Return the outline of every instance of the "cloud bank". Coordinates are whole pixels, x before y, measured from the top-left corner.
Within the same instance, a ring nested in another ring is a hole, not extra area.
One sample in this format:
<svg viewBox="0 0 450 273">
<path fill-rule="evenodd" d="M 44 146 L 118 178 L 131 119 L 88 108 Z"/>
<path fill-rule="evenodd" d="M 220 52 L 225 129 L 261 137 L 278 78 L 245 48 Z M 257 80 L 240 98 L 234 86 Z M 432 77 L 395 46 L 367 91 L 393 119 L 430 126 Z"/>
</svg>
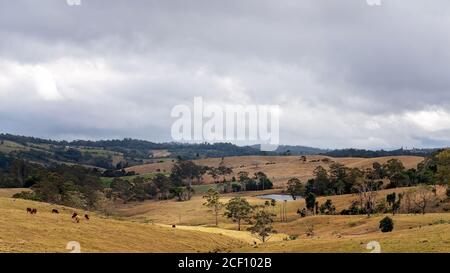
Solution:
<svg viewBox="0 0 450 273">
<path fill-rule="evenodd" d="M 82 6 L 68 6 L 65 0 L 18 0 L 0 2 L 0 129 L 4 132 L 58 139 L 93 139 L 130 137 L 158 141 L 170 141 L 171 109 L 178 104 L 192 104 L 194 96 L 201 96 L 210 103 L 245 104 L 278 104 L 282 111 L 280 122 L 280 139 L 283 144 L 295 144 L 329 148 L 368 148 L 431 147 L 448 146 L 450 142 L 450 7 L 449 1 L 385 0 L 380 7 L 369 6 L 364 0 L 332 1 L 264 1 L 258 0 L 236 1 L 168 1 L 82 0 Z"/>
</svg>

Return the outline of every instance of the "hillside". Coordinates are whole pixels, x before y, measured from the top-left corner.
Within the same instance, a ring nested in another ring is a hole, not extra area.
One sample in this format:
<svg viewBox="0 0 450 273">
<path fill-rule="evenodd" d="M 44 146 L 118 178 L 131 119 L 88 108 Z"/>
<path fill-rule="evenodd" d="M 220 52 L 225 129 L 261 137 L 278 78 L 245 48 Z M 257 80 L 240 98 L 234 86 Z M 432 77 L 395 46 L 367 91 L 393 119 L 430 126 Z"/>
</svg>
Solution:
<svg viewBox="0 0 450 273">
<path fill-rule="evenodd" d="M 404 155 L 411 156 L 425 156 L 436 150 L 431 149 L 415 150 L 371 151 L 350 149 L 346 150 L 327 150 L 303 146 L 281 145 L 273 152 L 261 152 L 258 145 L 241 147 L 228 143 L 217 143 L 213 144 L 203 143 L 199 144 L 165 143 L 156 143 L 148 141 L 132 139 L 91 141 L 87 140 L 65 141 L 59 141 L 7 134 L 0 134 L 0 153 L 29 161 L 48 165 L 55 163 L 75 164 L 104 169 L 114 169 L 164 161 L 170 161 L 180 157 L 193 160 L 215 158 L 245 156 L 313 155 L 320 154 L 335 157 L 362 157 L 367 158 L 383 156 L 400 156 Z"/>
<path fill-rule="evenodd" d="M 287 202 L 287 222 L 279 221 L 280 203 L 272 211 L 278 215 L 274 226 L 278 233 L 265 244 L 260 244 L 256 247 L 252 245 L 245 245 L 231 250 L 235 252 L 349 252 L 364 253 L 370 251 L 365 249 L 367 243 L 374 240 L 381 242 L 382 252 L 450 252 L 450 214 L 441 212 L 422 214 L 411 214 L 387 215 L 393 218 L 395 225 L 394 232 L 385 234 L 378 230 L 379 222 L 385 215 L 381 214 L 375 215 L 369 218 L 365 215 L 355 215 L 351 216 L 339 215 L 323 215 L 300 218 L 296 212 L 298 208 L 305 206 L 304 199 Z M 158 202 L 153 201 L 137 204 L 122 205 L 117 210 L 118 215 L 124 219 L 140 222 L 150 222 L 182 225 L 185 229 L 198 230 L 206 232 L 225 232 L 222 230 L 230 230 L 231 236 L 238 236 L 242 239 L 249 238 L 247 233 L 236 231 L 236 224 L 224 217 L 220 217 L 219 228 L 208 227 L 214 222 L 213 215 L 202 205 L 204 201 L 200 196 L 196 196 L 188 202 L 162 201 Z M 336 196 L 321 197 L 317 200 L 321 203 L 330 198 L 336 206 L 338 211 L 348 207 L 351 201 L 357 199 L 357 195 L 342 195 Z M 233 196 L 242 195 L 253 205 L 261 205 L 266 201 L 255 197 L 262 192 L 249 192 L 238 194 L 225 194 L 220 201 L 226 202 Z M 377 200 L 385 199 L 386 194 L 394 192 L 399 193 L 409 190 L 409 187 L 378 191 Z M 307 228 L 313 226 L 314 236 L 306 236 Z M 444 196 L 444 188 L 438 188 L 438 196 Z M 263 193 L 277 193 L 275 189 Z M 295 236 L 296 240 L 288 239 L 290 235 Z"/>
<path fill-rule="evenodd" d="M 209 226 L 213 220 L 210 212 L 202 206 L 203 200 L 198 196 L 187 202 L 165 201 L 161 202 L 149 201 L 143 204 L 128 204 L 117 210 L 118 216 L 111 218 L 91 213 L 89 221 L 83 220 L 78 225 L 71 220 L 72 208 L 16 199 L 0 197 L 0 224 L 2 228 L 0 235 L 0 252 L 70 252 L 65 247 L 70 240 L 80 242 L 82 252 L 224 252 L 347 252 L 366 253 L 370 251 L 365 248 L 367 243 L 374 240 L 380 242 L 383 252 L 450 252 L 450 213 L 428 213 L 424 215 L 403 214 L 394 216 L 390 215 L 394 220 L 395 228 L 392 233 L 381 233 L 378 228 L 378 224 L 383 215 L 376 215 L 369 218 L 365 215 L 345 216 L 338 215 L 332 216 L 324 215 L 299 218 L 295 211 L 304 201 L 287 202 L 288 218 L 286 222 L 275 221 L 275 228 L 279 232 L 266 243 L 262 243 L 247 231 L 236 231 L 236 224 L 224 218 L 220 219 L 219 228 Z M 346 206 L 353 197 L 350 195 L 330 197 L 339 209 Z M 255 193 L 245 194 L 251 204 L 262 204 L 264 200 L 255 198 Z M 25 211 L 27 207 L 38 208 L 38 213 L 32 216 Z M 306 236 L 307 226 L 314 226 L 314 236 Z M 230 194 L 223 197 L 222 201 L 226 201 L 237 194 Z M 389 192 L 395 190 L 385 190 L 379 193 L 380 198 Z M 55 207 L 61 212 L 55 215 L 50 212 Z M 1 190 L 3 196 L 7 196 L 9 190 Z M 177 228 L 172 228 L 171 224 L 176 224 Z M 407 189 L 395 189 L 396 192 Z M 278 206 L 274 212 L 280 211 Z M 324 198 L 319 198 L 322 203 Z M 256 247 L 253 242 L 258 242 Z"/>
<path fill-rule="evenodd" d="M 368 253 L 372 250 L 366 249 L 368 243 L 372 241 L 379 242 L 382 253 L 446 253 L 450 252 L 450 216 L 447 212 L 439 214 L 415 215 L 401 215 L 391 216 L 396 226 L 395 231 L 388 233 L 383 233 L 378 230 L 378 223 L 385 215 L 380 215 L 369 218 L 365 216 L 319 216 L 293 221 L 279 228 L 280 231 L 299 235 L 305 233 L 305 224 L 314 226 L 315 236 L 310 237 L 303 235 L 296 240 L 277 242 L 273 241 L 263 245 L 234 249 L 235 252 L 259 252 L 294 253 L 298 252 L 311 253 Z"/>
<path fill-rule="evenodd" d="M 237 172 L 244 171 L 252 174 L 258 171 L 264 172 L 273 181 L 276 186 L 284 185 L 289 178 L 297 177 L 304 182 L 313 177 L 313 170 L 319 166 L 327 168 L 333 162 L 337 162 L 351 168 L 365 168 L 372 167 L 373 162 L 378 162 L 382 164 L 386 163 L 389 159 L 396 158 L 402 161 L 406 169 L 412 168 L 416 168 L 418 163 L 422 162 L 424 158 L 416 156 L 401 156 L 391 157 L 369 158 L 334 158 L 323 156 L 306 156 L 307 161 L 303 163 L 298 156 L 243 156 L 239 157 L 228 157 L 224 158 L 223 163 L 227 166 L 233 168 L 233 175 L 237 176 Z M 169 172 L 173 164 L 172 160 L 164 162 L 140 165 L 128 168 L 127 171 L 133 171 L 139 174 L 145 174 L 158 172 Z M 223 159 L 217 158 L 211 158 L 209 159 L 201 159 L 193 161 L 197 164 L 213 167 L 217 167 Z M 205 183 L 212 183 L 213 181 L 211 177 L 205 176 Z M 324 158 L 327 162 L 323 162 Z"/>
<path fill-rule="evenodd" d="M 91 221 L 83 220 L 78 225 L 71 220 L 71 215 L 74 210 L 70 208 L 35 202 L 0 197 L 0 224 L 2 231 L 0 235 L 0 252 L 69 252 L 66 248 L 68 241 L 76 241 L 80 243 L 82 252 L 207 252 L 239 247 L 243 245 L 243 241 L 219 234 L 189 230 L 176 229 L 157 225 L 127 221 L 123 221 L 106 218 L 96 214 L 90 215 Z M 26 207 L 37 208 L 38 212 L 35 216 L 26 213 Z M 61 214 L 51 214 L 52 208 L 57 208 Z"/>
<path fill-rule="evenodd" d="M 88 141 L 81 140 L 71 141 L 59 141 L 42 139 L 33 137 L 19 136 L 7 134 L 0 134 L 0 153 L 7 154 L 14 157 L 44 164 L 59 163 L 63 163 L 76 164 L 107 169 L 113 169 L 170 159 L 180 157 L 187 159 L 234 156 L 249 155 L 258 155 L 262 153 L 258 150 L 251 147 L 242 147 L 227 143 L 220 143 L 210 144 L 206 143 L 198 144 L 164 143 L 156 143 L 148 141 L 132 139 L 112 140 Z"/>
</svg>

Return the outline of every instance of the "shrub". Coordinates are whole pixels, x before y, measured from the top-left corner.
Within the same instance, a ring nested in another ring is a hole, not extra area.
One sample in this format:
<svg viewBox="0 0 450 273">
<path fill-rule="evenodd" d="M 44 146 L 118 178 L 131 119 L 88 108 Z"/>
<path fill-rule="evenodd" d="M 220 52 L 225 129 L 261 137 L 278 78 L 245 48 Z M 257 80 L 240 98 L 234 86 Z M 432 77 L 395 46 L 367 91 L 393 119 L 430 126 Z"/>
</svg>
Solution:
<svg viewBox="0 0 450 273">
<path fill-rule="evenodd" d="M 36 201 L 41 201 L 41 200 L 34 192 L 22 191 L 22 192 L 14 194 L 12 197 L 12 198 L 21 199 Z"/>
<path fill-rule="evenodd" d="M 386 232 L 391 232 L 393 230 L 394 226 L 393 220 L 389 217 L 385 217 L 380 221 L 380 225 L 379 226 L 380 230 L 385 233 Z"/>
<path fill-rule="evenodd" d="M 233 183 L 232 186 L 232 191 L 235 192 L 239 192 L 243 189 L 242 188 L 240 184 Z"/>
</svg>

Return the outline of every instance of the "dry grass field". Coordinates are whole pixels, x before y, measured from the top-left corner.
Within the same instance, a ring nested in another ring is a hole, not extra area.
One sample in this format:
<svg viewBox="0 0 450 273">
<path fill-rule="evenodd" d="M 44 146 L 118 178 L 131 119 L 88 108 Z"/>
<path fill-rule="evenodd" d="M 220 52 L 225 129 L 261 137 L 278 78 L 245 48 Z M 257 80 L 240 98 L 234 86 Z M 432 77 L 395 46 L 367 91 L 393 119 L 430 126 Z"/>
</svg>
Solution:
<svg viewBox="0 0 450 273">
<path fill-rule="evenodd" d="M 424 253 L 441 252 L 446 253 L 450 252 L 450 214 L 444 213 L 432 213 L 424 215 L 388 215 L 394 219 L 395 228 L 393 232 L 383 233 L 378 230 L 378 223 L 385 215 L 379 215 L 368 218 L 367 216 L 317 216 L 301 219 L 284 224 L 278 225 L 278 231 L 299 235 L 296 240 L 282 241 L 273 241 L 253 247 L 246 247 L 232 250 L 238 252 L 301 252 L 316 253 L 320 252 L 367 253 L 371 251 L 366 249 L 368 242 L 375 241 L 380 242 L 381 252 L 410 253 L 417 252 Z M 314 226 L 314 236 L 308 236 L 304 235 L 307 226 Z"/>
<path fill-rule="evenodd" d="M 229 167 L 233 168 L 234 175 L 241 171 L 245 171 L 251 174 L 260 171 L 265 172 L 273 182 L 276 187 L 283 186 L 290 178 L 295 177 L 299 178 L 304 182 L 313 177 L 313 170 L 319 166 L 327 168 L 333 162 L 337 162 L 351 168 L 365 168 L 372 167 L 373 162 L 386 163 L 389 159 L 396 158 L 401 160 L 407 169 L 412 168 L 416 168 L 418 163 L 422 162 L 424 157 L 410 156 L 384 157 L 374 158 L 334 158 L 322 156 L 307 156 L 307 162 L 302 162 L 299 156 L 242 156 L 238 157 L 230 157 L 224 158 L 224 164 Z M 131 167 L 126 170 L 141 174 L 153 173 L 158 171 L 169 172 L 174 162 L 170 161 L 148 164 Z M 197 164 L 213 167 L 217 167 L 221 163 L 221 158 L 212 158 L 208 159 L 202 159 L 193 161 Z M 205 184 L 214 182 L 211 177 L 206 175 L 204 179 Z M 322 162 L 323 159 L 328 159 L 328 162 Z"/>
<path fill-rule="evenodd" d="M 367 243 L 375 240 L 381 244 L 382 252 L 450 252 L 450 214 L 442 212 L 450 206 L 446 203 L 424 215 L 411 215 L 401 214 L 393 216 L 395 227 L 392 233 L 381 233 L 378 226 L 380 220 L 386 215 L 363 216 L 323 215 L 300 218 L 297 214 L 297 209 L 305 207 L 304 199 L 286 202 L 286 221 L 281 221 L 280 213 L 283 202 L 277 202 L 276 206 L 267 208 L 277 215 L 274 227 L 278 232 L 264 244 L 247 230 L 248 225 L 243 224 L 242 231 L 237 231 L 237 224 L 221 215 L 219 219 L 219 226 L 215 228 L 213 213 L 203 205 L 204 201 L 201 194 L 196 195 L 189 201 L 179 203 L 175 200 L 157 201 L 147 201 L 139 203 L 116 204 L 110 217 L 92 213 L 90 221 L 84 220 L 78 224 L 74 223 L 70 216 L 75 209 L 61 206 L 9 198 L 14 194 L 25 189 L 0 189 L 0 252 L 68 252 L 66 246 L 69 241 L 79 241 L 83 252 L 355 252 L 360 253 L 371 252 L 365 248 Z M 253 172 L 262 170 L 277 181 L 280 187 L 287 177 L 297 176 L 305 180 L 312 176 L 312 171 L 319 165 L 326 166 L 330 163 L 321 162 L 324 157 L 319 156 L 309 157 L 306 163 L 301 162 L 298 157 L 255 157 L 225 158 L 225 164 L 233 167 L 235 172 L 242 170 Z M 220 201 L 224 203 L 236 196 L 243 196 L 253 205 L 263 205 L 266 200 L 257 197 L 264 194 L 281 193 L 281 188 L 263 191 L 223 194 Z M 371 166 L 373 162 L 385 163 L 390 157 L 373 159 L 343 158 L 329 160 L 341 163 L 349 167 L 365 168 Z M 358 197 L 350 194 L 317 198 L 320 204 L 331 198 L 338 212 L 347 207 Z M 154 168 L 171 168 L 171 161 L 137 167 L 144 173 L 151 174 Z M 423 159 L 419 157 L 395 157 L 402 160 L 407 168 L 415 167 Z M 394 192 L 398 193 L 410 190 L 408 187 L 378 191 L 378 200 L 385 199 L 387 194 Z M 217 166 L 221 159 L 207 159 L 196 162 L 203 165 Z M 26 207 L 38 208 L 38 215 L 31 215 L 26 213 Z M 443 187 L 439 187 L 436 194 L 442 199 L 445 193 Z M 52 208 L 57 208 L 61 214 L 51 214 Z M 312 230 L 313 236 L 306 234 Z"/>
<path fill-rule="evenodd" d="M 214 219 L 212 213 L 205 208 L 201 196 L 194 196 L 192 200 L 186 202 L 166 201 L 148 201 L 144 203 L 122 205 L 116 209 L 116 216 L 108 217 L 91 213 L 91 221 L 83 220 L 78 224 L 74 223 L 70 217 L 74 209 L 61 206 L 23 200 L 0 197 L 0 252 L 68 252 L 65 245 L 70 241 L 79 241 L 82 247 L 81 252 L 268 252 L 369 252 L 364 248 L 368 242 L 375 240 L 381 243 L 383 252 L 450 252 L 450 213 L 428 213 L 424 215 L 391 215 L 395 224 L 394 232 L 384 234 L 379 231 L 378 224 L 383 215 L 365 216 L 312 216 L 300 219 L 296 212 L 297 208 L 304 206 L 304 200 L 287 202 L 287 222 L 281 222 L 278 217 L 274 225 L 278 232 L 267 243 L 263 243 L 246 230 L 246 225 L 242 226 L 242 231 L 237 231 L 236 224 L 221 216 L 218 227 L 213 227 Z M 349 195 L 329 197 L 339 210 L 347 206 L 355 196 Z M 242 193 L 252 204 L 263 204 L 264 200 L 256 197 L 256 192 Z M 27 207 L 38 208 L 38 215 L 30 215 L 25 212 Z M 236 195 L 228 193 L 220 201 L 225 202 Z M 379 198 L 384 198 L 386 194 L 395 190 L 384 190 L 379 193 Z M 313 226 L 314 236 L 306 235 L 307 230 Z M 279 216 L 280 203 L 272 210 Z M 52 208 L 57 208 L 61 214 L 51 214 Z M 395 189 L 396 193 L 408 189 Z M 319 198 L 319 202 L 324 202 L 326 198 Z M 263 192 L 272 193 L 277 190 Z M 171 228 L 174 223 L 177 228 Z"/>
<path fill-rule="evenodd" d="M 177 229 L 155 225 L 110 219 L 91 213 L 91 221 L 83 220 L 78 225 L 71 220 L 73 209 L 59 206 L 53 206 L 49 204 L 8 198 L 0 198 L 0 252 L 70 252 L 66 248 L 68 241 L 76 241 L 81 243 L 81 252 L 197 252 L 222 251 L 226 249 L 240 247 L 246 243 L 232 237 L 214 233 Z M 37 208 L 38 212 L 35 216 L 26 213 L 26 207 Z M 51 214 L 52 208 L 57 208 L 61 214 Z"/>
<path fill-rule="evenodd" d="M 121 205 L 115 209 L 116 216 L 122 218 L 142 222 L 150 222 L 166 224 L 170 225 L 173 224 L 195 226 L 207 226 L 214 223 L 214 218 L 212 213 L 203 205 L 204 201 L 201 195 L 197 195 L 187 202 L 178 202 L 174 200 L 158 201 L 148 201 L 140 203 L 133 203 L 125 205 Z M 243 196 L 253 205 L 263 205 L 266 200 L 256 197 L 259 195 L 275 193 L 280 193 L 280 190 L 267 190 L 269 191 L 249 192 L 245 192 L 228 194 L 222 195 L 221 202 L 225 203 L 234 196 Z M 338 212 L 349 207 L 350 203 L 358 198 L 357 195 L 351 194 L 339 195 L 323 197 L 318 197 L 317 200 L 322 205 L 327 199 L 331 199 Z M 288 222 L 297 220 L 299 217 L 297 214 L 297 209 L 305 207 L 305 202 L 303 198 L 295 201 L 290 201 L 286 203 L 286 214 Z M 377 200 L 385 199 L 387 194 L 394 192 L 399 193 L 410 190 L 410 188 L 395 188 L 397 189 L 382 190 L 377 193 Z M 235 229 L 236 225 L 224 217 L 221 217 L 219 226 L 228 229 Z M 282 204 L 280 200 L 275 207 L 269 209 L 279 217 Z M 438 196 L 443 197 L 446 191 L 442 187 L 437 190 Z"/>
<path fill-rule="evenodd" d="M 8 198 L 13 196 L 14 194 L 19 193 L 23 191 L 31 191 L 30 189 L 26 188 L 6 188 L 8 189 L 1 188 L 0 191 L 0 197 L 4 197 Z"/>
</svg>

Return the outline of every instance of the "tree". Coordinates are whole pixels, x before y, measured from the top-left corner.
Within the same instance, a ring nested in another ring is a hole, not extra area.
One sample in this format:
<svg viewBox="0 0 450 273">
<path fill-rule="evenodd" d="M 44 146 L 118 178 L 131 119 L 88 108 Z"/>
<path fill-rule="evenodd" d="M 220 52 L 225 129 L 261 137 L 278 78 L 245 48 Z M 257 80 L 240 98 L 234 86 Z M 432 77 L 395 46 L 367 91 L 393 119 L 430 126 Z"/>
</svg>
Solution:
<svg viewBox="0 0 450 273">
<path fill-rule="evenodd" d="M 230 218 L 235 222 L 238 224 L 238 229 L 240 232 L 241 228 L 241 222 L 243 221 L 247 221 L 250 219 L 253 208 L 252 207 L 245 198 L 239 197 L 234 197 L 226 204 L 225 209 L 226 207 L 226 212 L 223 214 L 227 217 Z"/>
<path fill-rule="evenodd" d="M 286 191 L 292 196 L 293 200 L 296 200 L 297 196 L 303 196 L 305 192 L 305 190 L 304 186 L 298 178 L 292 178 L 288 180 L 287 185 L 287 189 Z"/>
<path fill-rule="evenodd" d="M 415 195 L 413 199 L 413 201 L 417 209 L 421 211 L 422 214 L 425 214 L 427 209 L 434 200 L 435 196 L 432 190 L 432 189 L 433 188 L 428 185 L 422 185 L 418 187 L 418 188 L 414 190 Z"/>
<path fill-rule="evenodd" d="M 331 199 L 327 199 L 325 203 L 320 206 L 320 212 L 323 214 L 332 215 L 336 213 L 336 209 L 334 205 L 333 206 L 332 201 Z"/>
<path fill-rule="evenodd" d="M 217 168 L 211 167 L 210 169 L 209 167 L 208 173 L 213 179 L 213 180 L 216 184 L 218 180 L 217 179 L 219 176 L 219 172 Z"/>
<path fill-rule="evenodd" d="M 389 159 L 386 164 L 383 165 L 383 167 L 387 176 L 390 177 L 395 174 L 398 173 L 402 173 L 405 169 L 404 165 L 403 164 L 400 160 L 396 159 Z"/>
<path fill-rule="evenodd" d="M 184 197 L 183 196 L 184 192 L 184 188 L 182 187 L 174 187 L 170 189 L 170 192 L 177 197 L 178 201 L 183 201 Z"/>
<path fill-rule="evenodd" d="M 314 171 L 314 177 L 315 175 L 314 182 L 314 193 L 318 195 L 322 195 L 333 194 L 333 190 L 331 186 L 330 187 L 330 182 L 327 171 L 321 166 L 318 166 Z"/>
<path fill-rule="evenodd" d="M 171 186 L 170 180 L 166 175 L 159 173 L 155 175 L 155 176 L 152 180 L 158 191 L 159 199 L 166 199 L 168 198 Z"/>
<path fill-rule="evenodd" d="M 400 193 L 399 195 L 398 193 L 398 197 L 397 200 L 393 203 L 392 208 L 392 212 L 394 216 L 399 210 L 400 212 L 401 205 L 403 198 L 405 195 L 404 193 Z"/>
<path fill-rule="evenodd" d="M 436 156 L 437 158 L 437 171 L 436 175 L 438 180 L 438 184 L 445 185 L 450 185 L 450 149 L 448 149 L 441 152 Z"/>
<path fill-rule="evenodd" d="M 343 194 L 345 191 L 345 181 L 348 169 L 343 165 L 339 163 L 332 163 L 330 166 L 329 174 L 330 173 L 329 177 L 331 182 L 334 186 L 335 190 L 337 194 Z"/>
<path fill-rule="evenodd" d="M 259 210 L 253 217 L 254 222 L 252 226 L 247 229 L 253 234 L 254 234 L 260 238 L 263 243 L 267 241 L 270 235 L 271 234 L 276 233 L 276 231 L 273 227 L 273 224 L 275 215 L 264 210 Z"/>
<path fill-rule="evenodd" d="M 393 230 L 394 226 L 393 220 L 389 217 L 386 216 L 386 217 L 381 220 L 379 224 L 379 227 L 380 229 L 383 233 L 390 232 Z"/>
<path fill-rule="evenodd" d="M 390 206 L 393 206 L 394 202 L 395 204 L 396 198 L 396 193 L 394 192 L 390 194 L 387 194 L 386 199 L 386 200 Z"/>
<path fill-rule="evenodd" d="M 257 189 L 260 190 L 270 189 L 273 187 L 273 183 L 270 180 L 265 173 L 261 172 L 256 172 L 254 175 L 254 180 L 258 181 L 257 185 Z"/>
<path fill-rule="evenodd" d="M 358 193 L 359 198 L 362 209 L 364 209 L 370 218 L 371 214 L 375 211 L 375 204 L 377 193 L 378 186 L 376 182 L 372 180 L 367 179 L 363 179 L 359 181 L 359 182 L 355 187 Z"/>
<path fill-rule="evenodd" d="M 183 196 L 183 200 L 190 200 L 192 196 L 193 191 L 192 184 L 193 179 L 200 177 L 202 173 L 203 167 L 195 164 L 194 162 L 185 160 L 179 160 L 172 168 L 171 175 L 171 179 L 174 184 L 178 186 L 182 186 L 186 180 L 187 181 L 185 194 Z"/>
<path fill-rule="evenodd" d="M 316 198 L 315 194 L 310 192 L 310 193 L 307 194 L 305 198 L 306 206 L 306 208 L 313 212 L 314 213 L 315 204 L 316 202 Z"/>
<path fill-rule="evenodd" d="M 386 199 L 386 201 L 391 208 L 391 210 L 394 215 L 399 211 L 404 194 L 400 193 L 397 199 L 397 196 L 395 192 L 394 192 L 390 194 L 387 194 Z"/>
<path fill-rule="evenodd" d="M 385 172 L 383 167 L 380 163 L 376 162 L 375 161 L 372 165 L 373 170 L 376 177 L 375 179 L 383 179 L 385 176 Z"/>
<path fill-rule="evenodd" d="M 241 172 L 238 172 L 238 181 L 241 185 L 241 189 L 244 191 L 246 191 L 247 190 L 246 185 L 248 180 L 250 179 L 249 176 L 248 172 L 243 171 L 239 171 Z"/>
<path fill-rule="evenodd" d="M 226 176 L 232 174 L 233 172 L 232 168 L 225 166 L 222 162 L 217 169 L 218 173 L 218 174 L 223 176 L 223 180 L 226 180 Z"/>
<path fill-rule="evenodd" d="M 410 186 L 411 182 L 410 177 L 407 173 L 401 172 L 397 172 L 395 173 L 389 177 L 390 183 L 388 186 L 390 188 L 394 188 L 401 187 Z"/>
<path fill-rule="evenodd" d="M 209 189 L 207 193 L 203 198 L 207 200 L 206 201 L 203 205 L 208 207 L 211 208 L 214 214 L 215 218 L 215 225 L 218 226 L 218 216 L 220 211 L 223 206 L 223 205 L 220 201 L 220 195 L 218 191 L 214 189 Z"/>
<path fill-rule="evenodd" d="M 130 201 L 134 199 L 135 194 L 133 190 L 133 185 L 130 181 L 118 178 L 116 178 L 112 181 L 111 186 L 112 192 L 125 203 L 129 202 Z"/>
</svg>

